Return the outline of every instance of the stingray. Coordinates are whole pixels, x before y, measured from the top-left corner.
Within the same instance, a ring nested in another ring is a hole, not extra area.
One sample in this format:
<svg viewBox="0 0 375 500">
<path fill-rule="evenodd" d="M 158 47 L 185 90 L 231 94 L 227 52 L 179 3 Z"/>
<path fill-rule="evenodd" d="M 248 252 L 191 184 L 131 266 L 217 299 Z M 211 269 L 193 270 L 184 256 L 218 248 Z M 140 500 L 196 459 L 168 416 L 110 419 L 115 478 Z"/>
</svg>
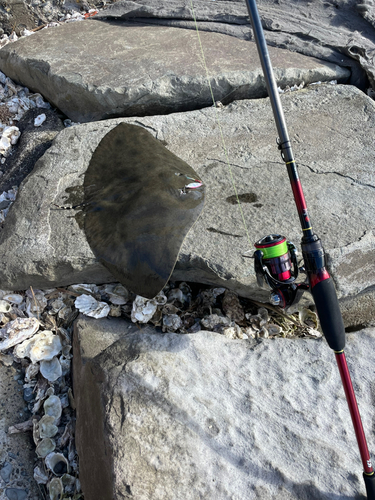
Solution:
<svg viewBox="0 0 375 500">
<path fill-rule="evenodd" d="M 163 289 L 171 275 L 180 249 L 186 235 L 202 211 L 204 203 L 204 187 L 196 173 L 189 165 L 167 149 L 145 129 L 139 126 L 121 123 L 105 135 L 94 152 L 84 177 L 84 228 L 87 240 L 98 261 L 110 271 L 114 277 L 130 291 L 147 298 L 153 298 Z"/>
</svg>

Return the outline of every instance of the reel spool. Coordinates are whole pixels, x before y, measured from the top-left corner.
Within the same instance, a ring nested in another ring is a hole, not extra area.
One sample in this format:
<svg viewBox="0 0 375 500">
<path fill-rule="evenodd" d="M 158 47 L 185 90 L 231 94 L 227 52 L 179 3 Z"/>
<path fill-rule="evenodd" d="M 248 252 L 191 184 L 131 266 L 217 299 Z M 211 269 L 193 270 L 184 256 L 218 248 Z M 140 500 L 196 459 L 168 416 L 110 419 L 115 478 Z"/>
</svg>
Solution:
<svg viewBox="0 0 375 500">
<path fill-rule="evenodd" d="M 302 291 L 309 287 L 306 283 L 295 284 L 298 275 L 297 250 L 294 244 L 286 240 L 286 237 L 276 234 L 270 234 L 257 241 L 254 245 L 257 250 L 254 253 L 254 264 L 258 285 L 262 287 L 265 283 L 272 291 L 270 301 L 273 305 L 277 305 L 284 308 L 296 301 L 298 289 Z"/>
</svg>

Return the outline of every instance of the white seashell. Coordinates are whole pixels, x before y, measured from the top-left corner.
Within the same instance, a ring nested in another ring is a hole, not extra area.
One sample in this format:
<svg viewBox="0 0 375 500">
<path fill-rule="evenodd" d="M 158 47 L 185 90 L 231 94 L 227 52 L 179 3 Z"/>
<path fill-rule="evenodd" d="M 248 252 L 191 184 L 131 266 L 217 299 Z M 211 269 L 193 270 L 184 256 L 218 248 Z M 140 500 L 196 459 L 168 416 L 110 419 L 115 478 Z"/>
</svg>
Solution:
<svg viewBox="0 0 375 500">
<path fill-rule="evenodd" d="M 2 135 L 0 139 L 0 153 L 6 156 L 11 146 L 11 142 L 9 138 Z"/>
<path fill-rule="evenodd" d="M 35 481 L 39 484 L 45 484 L 47 483 L 49 478 L 47 474 L 43 471 L 41 469 L 38 465 L 34 470 L 34 477 Z"/>
<path fill-rule="evenodd" d="M 13 97 L 15 98 L 10 99 L 6 104 L 10 113 L 17 113 L 19 109 L 20 105 L 19 100 L 17 97 Z"/>
<path fill-rule="evenodd" d="M 72 311 L 71 307 L 67 306 L 65 306 L 59 310 L 58 313 L 58 317 L 59 319 L 66 320 L 72 312 Z"/>
<path fill-rule="evenodd" d="M 63 454 L 53 452 L 51 453 L 45 457 L 45 463 L 48 468 L 56 475 L 61 475 L 66 473 L 67 471 L 69 474 L 69 463 L 66 458 Z"/>
<path fill-rule="evenodd" d="M 126 289 L 126 288 L 121 285 L 117 284 L 109 284 L 103 286 L 103 292 L 107 294 L 112 304 L 117 305 L 122 305 L 126 304 L 129 298 L 129 293 Z"/>
<path fill-rule="evenodd" d="M 27 357 L 31 359 L 32 363 L 43 360 L 49 360 L 61 352 L 62 346 L 61 341 L 59 336 L 48 330 L 46 330 L 35 335 L 31 339 L 27 339 L 15 348 L 15 353 L 19 358 L 23 358 Z"/>
<path fill-rule="evenodd" d="M 90 317 L 93 317 L 97 319 L 107 317 L 110 311 L 110 306 L 104 302 L 98 302 L 95 298 L 90 295 L 80 295 L 75 301 L 75 307 L 82 313 Z"/>
<path fill-rule="evenodd" d="M 46 378 L 48 381 L 53 382 L 57 380 L 62 374 L 62 368 L 60 363 L 56 357 L 55 357 L 51 359 L 53 360 L 45 360 L 41 361 L 40 366 L 40 371 L 44 378 Z"/>
<path fill-rule="evenodd" d="M 299 319 L 301 323 L 304 323 L 313 328 L 316 329 L 318 328 L 318 318 L 317 314 L 301 304 L 300 304 L 298 309 L 299 315 Z"/>
<path fill-rule="evenodd" d="M 33 290 L 33 294 L 30 290 L 26 290 L 26 312 L 29 317 L 40 317 L 47 305 L 47 300 L 44 294 L 41 290 Z"/>
<path fill-rule="evenodd" d="M 34 34 L 34 32 L 26 29 L 25 27 L 24 29 L 20 31 L 21 36 L 29 36 L 33 34 Z"/>
<path fill-rule="evenodd" d="M 12 309 L 12 307 L 10 303 L 5 300 L 0 300 L 0 312 L 5 313 L 10 312 Z"/>
<path fill-rule="evenodd" d="M 60 356 L 59 361 L 61 365 L 62 369 L 62 375 L 64 376 L 70 373 L 71 363 L 70 359 L 65 357 L 66 356 Z"/>
<path fill-rule="evenodd" d="M 46 116 L 43 112 L 43 114 L 37 116 L 34 120 L 34 126 L 37 127 L 41 126 L 45 121 L 46 120 Z"/>
<path fill-rule="evenodd" d="M 50 360 L 61 352 L 62 346 L 60 338 L 58 335 L 56 335 L 49 331 L 43 332 L 45 337 L 36 340 L 30 350 L 30 358 L 33 363 L 44 360 Z M 49 335 L 46 335 L 48 332 Z"/>
<path fill-rule="evenodd" d="M 17 143 L 21 133 L 18 127 L 14 126 L 11 126 L 7 127 L 3 130 L 2 137 L 5 137 L 9 139 L 11 144 L 14 145 Z"/>
<path fill-rule="evenodd" d="M 44 100 L 41 94 L 37 93 L 29 95 L 29 99 L 34 102 L 36 107 L 39 108 L 43 108 L 47 109 L 51 107 L 49 103 L 45 101 Z"/>
<path fill-rule="evenodd" d="M 227 338 L 234 339 L 243 339 L 243 333 L 240 327 L 236 324 L 233 325 L 235 326 L 226 327 L 223 329 L 223 333 Z"/>
<path fill-rule="evenodd" d="M 120 317 L 122 313 L 121 312 L 121 305 L 116 305 L 112 304 L 110 307 L 110 309 L 109 316 L 114 317 Z"/>
<path fill-rule="evenodd" d="M 58 427 L 54 424 L 55 420 L 56 419 L 52 416 L 48 415 L 44 415 L 40 420 L 38 423 L 39 429 L 39 434 L 40 438 L 50 438 L 54 437 L 57 433 L 58 431 Z"/>
<path fill-rule="evenodd" d="M 162 329 L 164 330 L 164 329 L 169 332 L 174 332 L 178 330 L 178 329 L 182 327 L 182 321 L 180 317 L 176 314 L 171 314 L 169 315 L 164 315 L 163 318 L 163 327 L 166 327 Z"/>
<path fill-rule="evenodd" d="M 51 309 L 49 312 L 51 314 L 55 314 L 59 312 L 62 308 L 66 307 L 62 297 L 61 296 L 49 302 Z"/>
<path fill-rule="evenodd" d="M 5 296 L 4 294 L 3 300 L 5 300 L 13 304 L 19 305 L 23 302 L 24 298 L 22 295 L 16 294 L 6 294 Z"/>
<path fill-rule="evenodd" d="M 228 317 L 220 316 L 216 314 L 212 314 L 202 319 L 201 322 L 202 326 L 212 331 L 215 327 L 220 326 L 229 326 L 231 325 L 231 321 Z"/>
<path fill-rule="evenodd" d="M 65 493 L 69 494 L 73 494 L 75 492 L 76 486 L 76 478 L 66 473 L 61 478 Z"/>
<path fill-rule="evenodd" d="M 45 458 L 49 453 L 53 452 L 56 446 L 55 441 L 50 438 L 43 438 L 36 447 L 36 452 L 39 458 Z"/>
<path fill-rule="evenodd" d="M 282 333 L 282 329 L 279 325 L 273 324 L 272 323 L 267 325 L 267 328 L 270 336 L 280 335 Z"/>
<path fill-rule="evenodd" d="M 50 500 L 59 500 L 61 499 L 64 492 L 63 484 L 62 483 L 61 478 L 56 477 L 52 479 L 48 485 L 48 489 L 49 497 Z"/>
<path fill-rule="evenodd" d="M 9 37 L 9 39 L 12 43 L 13 42 L 18 40 L 18 37 L 14 31 L 13 31 Z"/>
<path fill-rule="evenodd" d="M 84 294 L 94 294 L 98 293 L 99 289 L 100 288 L 96 285 L 92 284 L 76 284 L 68 287 L 68 290 L 71 290 L 77 293 Z"/>
<path fill-rule="evenodd" d="M 44 403 L 43 407 L 46 415 L 50 416 L 57 420 L 59 419 L 62 413 L 62 408 L 61 401 L 59 397 L 54 395 L 52 395 L 48 397 Z"/>
<path fill-rule="evenodd" d="M 132 322 L 136 322 L 147 323 L 152 317 L 157 310 L 157 306 L 156 302 L 152 299 L 150 300 L 140 296 L 136 296 L 136 297 L 133 303 L 131 314 L 131 318 Z"/>
<path fill-rule="evenodd" d="M 36 376 L 39 372 L 39 364 L 35 363 L 36 364 L 32 363 L 27 366 L 25 373 L 25 380 L 28 384 L 33 378 L 37 377 Z"/>
<path fill-rule="evenodd" d="M 39 329 L 40 323 L 36 318 L 16 318 L 5 325 L 0 331 L 0 337 L 5 338 L 0 344 L 0 351 L 7 349 L 16 345 L 33 336 Z"/>
</svg>

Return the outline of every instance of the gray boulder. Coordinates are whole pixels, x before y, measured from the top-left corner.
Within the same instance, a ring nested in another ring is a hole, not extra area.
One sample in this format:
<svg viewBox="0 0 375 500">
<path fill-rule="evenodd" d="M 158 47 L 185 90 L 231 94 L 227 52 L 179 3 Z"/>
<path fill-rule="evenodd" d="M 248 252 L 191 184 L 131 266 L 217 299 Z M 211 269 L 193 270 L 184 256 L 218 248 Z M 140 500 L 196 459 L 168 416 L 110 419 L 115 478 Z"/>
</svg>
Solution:
<svg viewBox="0 0 375 500">
<path fill-rule="evenodd" d="M 334 356 L 324 340 L 231 340 L 219 334 L 206 331 L 188 335 L 158 334 L 149 327 L 139 331 L 125 320 L 96 320 L 80 318 L 74 327 L 74 390 L 77 409 L 76 443 L 80 459 L 80 478 L 86 500 L 121 498 L 138 500 L 229 499 L 336 500 L 350 498 L 364 498 L 365 490 L 356 440 Z M 371 430 L 374 422 L 373 405 L 370 395 L 373 367 L 370 354 L 375 348 L 375 330 L 369 329 L 348 336 L 347 349 L 358 401 L 370 450 L 374 450 L 375 440 Z"/>
<path fill-rule="evenodd" d="M 119 116 L 139 116 L 161 114 L 196 109 L 212 105 L 212 98 L 196 32 L 189 30 L 157 26 L 142 26 L 126 23 L 95 21 L 88 20 L 78 23 L 69 23 L 53 29 L 44 30 L 5 46 L 0 52 L 0 70 L 15 81 L 37 91 L 74 121 L 86 122 Z M 255 43 L 220 34 L 201 32 L 201 38 L 211 84 L 215 99 L 227 103 L 237 99 L 261 97 L 267 95 Z M 280 86 L 336 79 L 344 83 L 350 76 L 349 69 L 281 49 L 271 48 L 270 52 L 275 66 L 276 77 Z"/>
<path fill-rule="evenodd" d="M 359 3 L 354 0 L 328 0 L 324 2 L 317 0 L 306 2 L 270 2 L 266 0 L 257 0 L 258 8 L 268 45 L 284 48 L 321 59 L 350 68 L 352 73 L 350 83 L 365 90 L 370 84 L 375 91 L 374 57 L 375 39 L 374 23 L 375 9 L 372 0 Z M 194 14 L 200 30 L 228 34 L 235 37 L 248 40 L 253 37 L 245 1 L 221 1 L 213 3 L 209 0 L 195 0 L 191 3 L 177 0 L 121 0 L 98 13 L 98 18 L 116 18 L 137 23 L 143 23 L 196 29 L 191 6 L 194 6 Z"/>
<path fill-rule="evenodd" d="M 296 243 L 300 241 L 301 231 L 286 172 L 275 143 L 276 132 L 268 99 L 238 101 L 220 109 L 214 108 L 165 116 L 112 120 L 75 126 L 62 131 L 21 186 L 16 201 L 10 210 L 0 237 L 0 288 L 16 290 L 68 285 L 79 282 L 100 283 L 113 281 L 113 277 L 95 259 L 84 235 L 80 209 L 62 210 L 56 206 L 79 205 L 82 201 L 83 178 L 92 154 L 103 136 L 117 124 L 123 121 L 146 127 L 174 153 L 192 166 L 206 185 L 206 204 L 202 214 L 184 241 L 172 279 L 224 286 L 236 290 L 240 295 L 265 300 L 269 294 L 257 288 L 252 259 L 253 243 L 266 234 L 280 232 Z M 373 262 L 375 242 L 373 228 L 375 180 L 373 171 L 374 157 L 372 132 L 374 124 L 374 102 L 357 89 L 347 86 L 322 85 L 281 96 L 314 228 L 326 248 L 339 297 L 349 302 L 347 314 L 359 324 L 373 320 L 374 289 L 375 279 Z M 220 142 L 218 119 L 220 124 L 229 158 L 232 174 L 241 202 L 242 216 L 234 194 L 225 153 Z M 357 294 L 363 294 L 367 305 L 362 307 L 360 302 L 350 302 Z"/>
<path fill-rule="evenodd" d="M 47 109 L 34 109 L 26 112 L 17 125 L 22 134 L 11 155 L 7 157 L 1 167 L 3 173 L 0 178 L 0 192 L 7 191 L 14 186 L 19 186 L 22 181 L 33 169 L 37 161 L 51 145 L 53 140 L 56 136 L 64 127 L 61 120 L 54 111 Z M 45 122 L 39 127 L 34 127 L 34 119 L 43 112 L 46 116 Z"/>
</svg>

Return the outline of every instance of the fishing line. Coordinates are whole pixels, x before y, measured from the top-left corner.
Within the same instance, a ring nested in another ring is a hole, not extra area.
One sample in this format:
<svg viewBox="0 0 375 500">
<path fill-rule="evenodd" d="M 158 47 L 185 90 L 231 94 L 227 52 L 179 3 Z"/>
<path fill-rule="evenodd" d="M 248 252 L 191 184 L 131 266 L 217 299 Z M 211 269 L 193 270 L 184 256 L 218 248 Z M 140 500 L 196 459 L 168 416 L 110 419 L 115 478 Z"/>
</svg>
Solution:
<svg viewBox="0 0 375 500">
<path fill-rule="evenodd" d="M 236 187 L 227 149 L 221 124 L 219 116 L 219 112 L 216 103 L 212 87 L 210 80 L 210 76 L 205 57 L 203 47 L 201 40 L 198 26 L 193 5 L 193 0 L 190 1 L 192 14 L 199 43 L 203 66 L 204 66 L 212 100 L 215 110 L 215 114 L 216 122 L 218 126 L 220 132 L 221 140 L 223 148 L 225 154 L 226 164 L 228 168 L 232 184 L 241 216 L 246 235 L 251 248 L 253 244 L 249 234 L 237 189 Z"/>
</svg>

